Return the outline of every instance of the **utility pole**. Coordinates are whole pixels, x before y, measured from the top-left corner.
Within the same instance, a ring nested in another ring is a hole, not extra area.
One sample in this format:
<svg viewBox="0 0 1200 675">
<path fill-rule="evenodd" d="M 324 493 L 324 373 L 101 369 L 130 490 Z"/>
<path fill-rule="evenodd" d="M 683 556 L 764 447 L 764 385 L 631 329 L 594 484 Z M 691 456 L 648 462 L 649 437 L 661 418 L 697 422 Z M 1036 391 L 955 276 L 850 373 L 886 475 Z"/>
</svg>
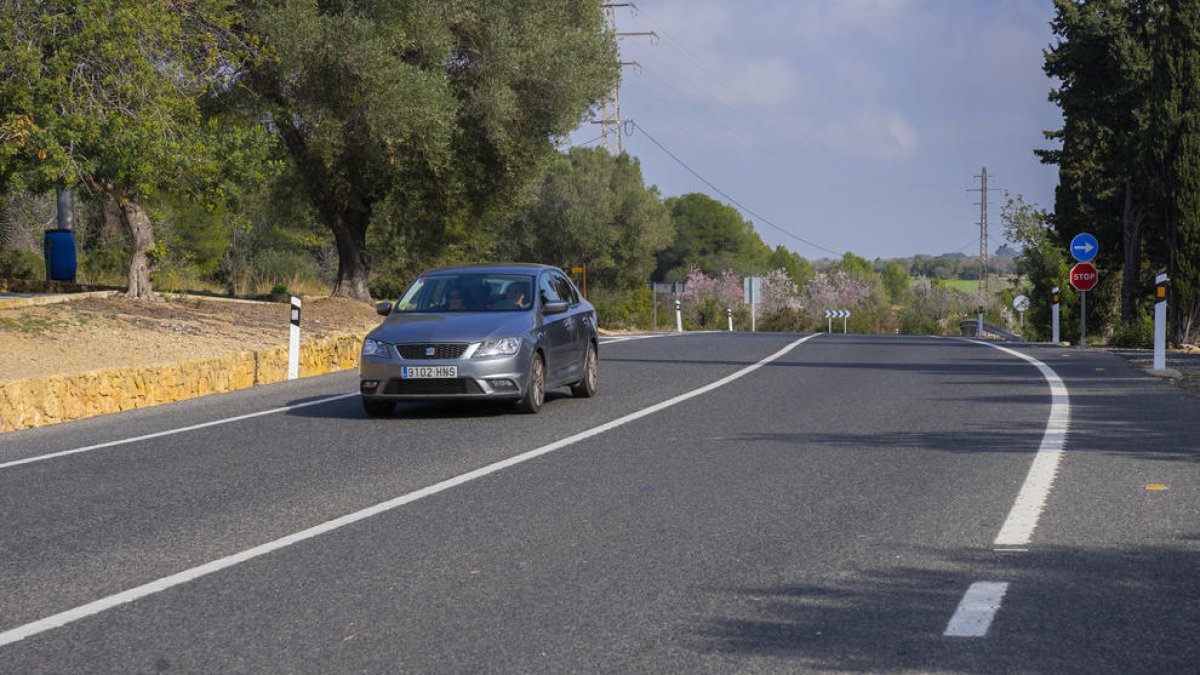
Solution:
<svg viewBox="0 0 1200 675">
<path fill-rule="evenodd" d="M 621 127 L 625 120 L 621 118 L 620 97 L 620 85 L 619 80 L 601 106 L 601 119 L 592 122 L 600 125 L 601 133 L 600 145 L 612 154 L 620 154 L 623 150 Z M 617 31 L 616 12 L 618 8 L 629 7 L 636 11 L 636 6 L 630 2 L 615 2 L 602 5 L 606 17 L 608 28 L 616 37 L 637 36 L 649 36 L 657 39 L 657 34 L 653 32 L 634 32 L 622 33 Z M 630 66 L 641 66 L 635 61 L 621 61 L 618 55 L 618 63 L 621 67 Z"/>
<path fill-rule="evenodd" d="M 980 230 L 979 251 L 980 277 L 980 287 L 982 295 L 986 299 L 989 289 L 988 219 L 987 198 L 989 190 L 988 185 L 988 175 L 986 167 L 982 167 L 981 175 L 974 176 L 981 180 L 981 187 L 966 190 L 981 193 L 981 201 L 977 204 L 981 207 L 979 226 Z M 992 191 L 999 191 L 999 188 L 991 188 Z"/>
</svg>

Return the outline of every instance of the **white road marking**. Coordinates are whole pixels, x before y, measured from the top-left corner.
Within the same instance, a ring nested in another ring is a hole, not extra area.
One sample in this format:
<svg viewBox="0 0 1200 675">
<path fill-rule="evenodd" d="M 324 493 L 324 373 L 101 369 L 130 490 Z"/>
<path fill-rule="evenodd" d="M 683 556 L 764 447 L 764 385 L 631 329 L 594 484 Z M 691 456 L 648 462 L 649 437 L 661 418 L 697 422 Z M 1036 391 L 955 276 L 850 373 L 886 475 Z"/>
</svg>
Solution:
<svg viewBox="0 0 1200 675">
<path fill-rule="evenodd" d="M 1042 440 L 1025 480 L 1012 507 L 993 544 L 997 547 L 1017 547 L 1029 544 L 1040 519 L 1060 465 L 1064 449 L 1070 421 L 1070 404 L 1068 390 L 1059 376 L 1050 368 L 1039 360 L 1011 349 L 993 344 L 971 340 L 977 344 L 984 344 L 1026 361 L 1037 368 L 1050 386 L 1051 394 L 1051 410 Z"/>
<path fill-rule="evenodd" d="M 955 613 L 950 620 L 943 634 L 954 637 L 985 637 L 1008 589 L 1009 583 L 980 581 L 974 583 L 968 588 Z"/>
<path fill-rule="evenodd" d="M 226 418 L 189 426 L 77 448 L 0 463 L 0 470 L 121 445 L 147 440 L 230 423 L 261 416 L 278 413 L 360 395 L 356 392 L 328 397 L 312 401 Z M 632 340 L 646 339 L 667 336 L 672 334 L 653 334 L 607 338 L 602 338 L 600 344 L 607 344 Z"/>
<path fill-rule="evenodd" d="M 726 385 L 780 358 L 801 344 L 820 334 L 813 334 L 794 341 L 764 359 L 704 386 L 568 437 L 421 489 L 263 544 L 94 601 L 0 633 L 0 647 L 68 624 L 130 602 L 149 596 L 306 540 L 328 533 L 357 522 L 553 452 L 658 412 Z"/>
<path fill-rule="evenodd" d="M 1042 440 L 1025 480 L 1006 519 L 993 543 L 995 552 L 1025 553 L 1039 521 L 1055 479 L 1063 455 L 1070 419 L 1069 393 L 1061 378 L 1050 368 L 1039 360 L 1011 349 L 994 344 L 975 340 L 967 342 L 989 346 L 1019 358 L 1035 366 L 1049 385 L 1051 392 L 1051 409 Z M 994 617 L 1001 605 L 1009 584 L 1004 582 L 976 582 L 970 586 L 946 628 L 944 636 L 981 637 L 986 635 Z"/>
<path fill-rule="evenodd" d="M 600 344 L 609 344 L 635 340 L 649 339 L 654 338 L 663 337 L 667 334 L 651 334 L 647 335 L 637 335 L 613 337 L 605 337 L 600 339 Z"/>
<path fill-rule="evenodd" d="M 360 395 L 356 392 L 327 397 L 311 401 L 271 409 L 207 422 L 98 444 L 0 463 L 0 469 L 8 468 L 111 447 L 178 434 L 186 432 L 282 412 L 293 410 Z"/>
</svg>

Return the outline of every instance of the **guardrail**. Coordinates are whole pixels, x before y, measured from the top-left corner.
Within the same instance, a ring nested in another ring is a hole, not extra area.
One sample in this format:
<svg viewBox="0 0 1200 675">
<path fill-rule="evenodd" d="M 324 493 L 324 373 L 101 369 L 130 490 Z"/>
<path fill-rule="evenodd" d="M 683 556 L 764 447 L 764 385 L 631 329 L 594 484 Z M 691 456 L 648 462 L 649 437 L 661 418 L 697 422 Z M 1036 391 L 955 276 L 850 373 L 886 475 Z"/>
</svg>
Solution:
<svg viewBox="0 0 1200 675">
<path fill-rule="evenodd" d="M 1025 341 L 1022 337 L 1018 335 L 985 323 L 983 326 L 983 337 L 1007 341 L 1020 342 Z M 967 337 L 977 337 L 978 327 L 978 320 L 965 320 L 960 323 L 960 331 L 962 336 Z"/>
</svg>

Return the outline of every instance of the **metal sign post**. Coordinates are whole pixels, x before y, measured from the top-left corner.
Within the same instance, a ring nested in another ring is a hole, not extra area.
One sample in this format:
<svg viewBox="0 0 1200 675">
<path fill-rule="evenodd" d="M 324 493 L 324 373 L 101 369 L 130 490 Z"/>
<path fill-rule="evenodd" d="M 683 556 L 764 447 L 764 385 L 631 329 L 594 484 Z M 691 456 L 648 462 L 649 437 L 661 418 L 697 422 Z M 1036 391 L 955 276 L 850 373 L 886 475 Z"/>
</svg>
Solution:
<svg viewBox="0 0 1200 675">
<path fill-rule="evenodd" d="M 1095 267 L 1089 262 L 1098 255 L 1098 241 L 1093 235 L 1086 233 L 1080 233 L 1073 238 L 1070 246 L 1071 254 L 1080 263 L 1073 267 L 1070 273 L 1070 282 L 1073 287 L 1080 291 L 1080 347 L 1086 346 L 1086 295 L 1098 282 L 1098 273 Z"/>
<path fill-rule="evenodd" d="M 1070 270 L 1070 284 L 1080 292 L 1081 309 L 1080 314 L 1080 327 L 1081 331 L 1080 346 L 1086 346 L 1086 300 L 1087 292 L 1094 288 L 1098 282 L 1098 271 L 1091 263 L 1080 262 Z"/>
<path fill-rule="evenodd" d="M 843 334 L 847 334 L 848 323 L 848 319 L 851 314 L 850 310 L 838 309 L 836 310 L 826 310 L 824 314 L 827 319 L 827 332 L 831 334 L 832 318 L 843 318 Z"/>
<path fill-rule="evenodd" d="M 653 330 L 657 332 L 657 301 L 658 289 L 657 291 L 658 284 L 651 282 L 652 294 L 652 316 Z"/>
<path fill-rule="evenodd" d="M 1013 300 L 1013 306 L 1020 316 L 1020 322 L 1022 333 L 1024 326 L 1024 322 L 1023 320 L 1025 311 L 1029 310 L 1030 302 L 1028 297 L 1022 294 L 1017 296 Z"/>
<path fill-rule="evenodd" d="M 749 276 L 744 278 L 743 282 L 744 288 L 744 299 L 745 303 L 750 305 L 751 309 L 751 331 L 756 333 L 756 305 L 761 302 L 762 290 L 762 278 L 755 276 Z"/>
<path fill-rule="evenodd" d="M 1080 291 L 1080 298 L 1080 343 L 1081 348 L 1086 346 L 1086 299 L 1087 291 Z"/>
</svg>

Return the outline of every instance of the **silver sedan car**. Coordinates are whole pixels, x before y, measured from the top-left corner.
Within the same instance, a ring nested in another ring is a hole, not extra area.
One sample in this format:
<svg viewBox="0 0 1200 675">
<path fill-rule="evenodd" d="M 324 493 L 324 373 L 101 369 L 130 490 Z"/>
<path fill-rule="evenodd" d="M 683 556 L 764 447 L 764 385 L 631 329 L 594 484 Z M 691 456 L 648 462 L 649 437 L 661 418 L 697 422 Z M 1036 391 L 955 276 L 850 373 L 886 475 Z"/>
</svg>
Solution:
<svg viewBox="0 0 1200 675">
<path fill-rule="evenodd" d="M 395 303 L 378 303 L 377 311 L 387 318 L 364 339 L 360 370 L 360 389 L 365 410 L 370 417 L 392 414 L 395 402 L 419 400 L 509 400 L 521 411 L 535 413 L 541 410 L 547 389 L 569 386 L 573 395 L 586 398 L 596 394 L 598 382 L 598 350 L 595 307 L 583 299 L 570 279 L 557 267 L 530 264 L 488 264 L 435 269 L 421 274 Z"/>
</svg>

